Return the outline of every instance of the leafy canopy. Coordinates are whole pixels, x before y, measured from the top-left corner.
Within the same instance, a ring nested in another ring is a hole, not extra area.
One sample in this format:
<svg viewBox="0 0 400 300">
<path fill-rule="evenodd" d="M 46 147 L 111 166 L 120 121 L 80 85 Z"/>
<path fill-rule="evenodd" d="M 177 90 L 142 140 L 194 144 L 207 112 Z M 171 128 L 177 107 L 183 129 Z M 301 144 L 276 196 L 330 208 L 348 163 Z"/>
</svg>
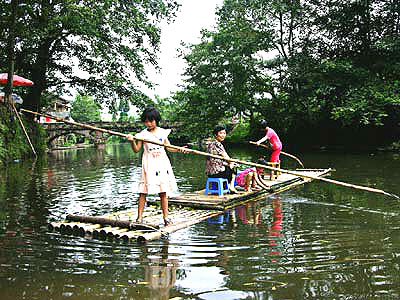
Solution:
<svg viewBox="0 0 400 300">
<path fill-rule="evenodd" d="M 319 132 L 320 138 L 328 140 L 327 131 L 338 128 L 349 133 L 350 138 L 357 128 L 377 127 L 388 128 L 398 127 L 400 96 L 399 90 L 400 56 L 400 29 L 398 22 L 400 15 L 400 5 L 398 1 L 388 0 L 370 0 L 366 1 L 352 0 L 225 0 L 222 7 L 217 10 L 218 21 L 214 31 L 202 31 L 201 43 L 186 46 L 184 56 L 188 66 L 185 71 L 186 80 L 182 91 L 177 92 L 174 97 L 180 104 L 180 114 L 196 134 L 203 135 L 217 122 L 230 122 L 233 117 L 246 117 L 253 126 L 259 118 L 267 118 L 272 127 L 281 128 L 280 132 L 291 133 L 293 138 L 311 129 Z"/>
<path fill-rule="evenodd" d="M 91 95 L 99 102 L 107 105 L 113 110 L 117 109 L 117 99 L 123 99 L 139 106 L 144 106 L 150 100 L 140 90 L 143 85 L 152 86 L 145 72 L 145 65 L 151 65 L 157 68 L 157 56 L 160 40 L 160 24 L 163 20 L 171 21 L 180 5 L 174 0 L 27 0 L 18 2 L 16 22 L 15 72 L 34 81 L 35 85 L 29 89 L 24 106 L 35 110 L 42 107 L 40 97 L 44 91 L 51 91 L 60 95 L 67 93 L 73 88 L 84 94 Z M 5 49 L 9 31 L 8 24 L 11 14 L 11 3 L 7 0 L 0 0 L 0 48 Z M 6 51 L 0 51 L 0 61 L 1 71 L 6 73 L 7 59 Z"/>
</svg>

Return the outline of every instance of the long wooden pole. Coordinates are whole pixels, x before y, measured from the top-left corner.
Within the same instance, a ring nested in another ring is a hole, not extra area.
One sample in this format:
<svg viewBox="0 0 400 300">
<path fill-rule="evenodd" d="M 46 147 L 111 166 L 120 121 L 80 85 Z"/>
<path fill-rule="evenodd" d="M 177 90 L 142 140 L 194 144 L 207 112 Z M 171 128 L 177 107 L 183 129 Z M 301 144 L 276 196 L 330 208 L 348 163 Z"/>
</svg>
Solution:
<svg viewBox="0 0 400 300">
<path fill-rule="evenodd" d="M 282 151 L 280 153 L 289 157 L 290 157 L 294 159 L 304 168 L 304 166 L 302 162 L 295 156 L 286 152 Z M 256 142 L 251 141 L 248 143 L 254 144 L 258 146 L 263 147 L 267 149 L 269 149 L 269 147 L 263 144 L 258 145 Z"/>
<path fill-rule="evenodd" d="M 152 227 L 144 224 L 132 222 L 127 220 L 120 220 L 101 217 L 88 216 L 72 215 L 66 215 L 66 220 L 75 222 L 90 223 L 95 224 L 108 225 L 116 227 L 132 229 L 155 229 Z"/>
<path fill-rule="evenodd" d="M 382 194 L 400 199 L 400 197 L 382 190 L 368 187 L 351 184 L 330 179 L 323 177 L 314 176 L 294 171 L 287 170 L 268 166 L 251 162 L 228 158 L 221 156 L 208 153 L 200 151 L 172 145 L 167 146 L 162 143 L 156 141 L 152 141 L 140 138 L 134 138 L 136 139 L 145 142 L 159 145 L 174 149 L 183 151 L 187 153 L 199 155 L 223 160 L 230 162 L 268 169 L 278 171 L 289 174 L 305 178 L 308 178 L 338 185 L 355 189 Z M 104 129 L 93 126 L 66 120 L 56 117 L 31 111 L 24 109 L 20 110 L 26 112 L 33 114 L 46 117 L 62 122 L 69 124 L 78 126 L 118 136 L 127 138 L 128 135 L 118 132 Z"/>
<path fill-rule="evenodd" d="M 28 134 L 27 133 L 24 125 L 16 109 L 13 101 L 11 101 L 11 104 L 16 115 L 23 130 L 26 137 L 33 152 L 36 157 L 37 155 L 37 154 L 32 144 Z"/>
</svg>

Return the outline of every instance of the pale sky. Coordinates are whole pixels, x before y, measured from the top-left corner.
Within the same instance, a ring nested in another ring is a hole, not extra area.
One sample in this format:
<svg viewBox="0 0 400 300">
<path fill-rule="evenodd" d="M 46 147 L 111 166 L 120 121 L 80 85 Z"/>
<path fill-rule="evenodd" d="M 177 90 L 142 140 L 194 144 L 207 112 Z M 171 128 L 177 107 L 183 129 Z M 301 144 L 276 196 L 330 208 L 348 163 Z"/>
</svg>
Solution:
<svg viewBox="0 0 400 300">
<path fill-rule="evenodd" d="M 148 76 L 151 81 L 159 85 L 153 90 L 144 90 L 150 97 L 154 98 L 154 95 L 158 95 L 163 98 L 169 97 L 171 92 L 178 90 L 177 84 L 182 84 L 182 79 L 181 74 L 183 73 L 185 66 L 184 60 L 177 57 L 177 49 L 180 48 L 180 42 L 182 41 L 186 43 L 193 44 L 200 41 L 200 29 L 213 29 L 216 23 L 215 11 L 217 6 L 222 7 L 223 0 L 180 0 L 181 6 L 173 23 L 162 25 L 160 53 L 159 54 L 159 64 L 161 68 L 161 73 L 157 74 L 153 69 L 148 69 Z"/>
</svg>

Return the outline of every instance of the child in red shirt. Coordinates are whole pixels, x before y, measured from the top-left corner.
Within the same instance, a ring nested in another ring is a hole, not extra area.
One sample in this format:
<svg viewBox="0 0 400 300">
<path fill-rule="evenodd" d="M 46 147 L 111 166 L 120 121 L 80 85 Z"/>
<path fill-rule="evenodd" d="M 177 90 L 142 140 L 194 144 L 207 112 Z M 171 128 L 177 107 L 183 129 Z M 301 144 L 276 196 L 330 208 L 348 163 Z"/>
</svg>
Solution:
<svg viewBox="0 0 400 300">
<path fill-rule="evenodd" d="M 282 144 L 278 136 L 275 131 L 267 126 L 267 122 L 264 120 L 262 120 L 261 123 L 262 128 L 265 128 L 266 132 L 266 135 L 258 141 L 257 140 L 257 145 L 259 145 L 268 140 L 271 145 L 273 152 L 270 159 L 270 162 L 280 162 L 279 156 L 282 149 Z"/>
</svg>

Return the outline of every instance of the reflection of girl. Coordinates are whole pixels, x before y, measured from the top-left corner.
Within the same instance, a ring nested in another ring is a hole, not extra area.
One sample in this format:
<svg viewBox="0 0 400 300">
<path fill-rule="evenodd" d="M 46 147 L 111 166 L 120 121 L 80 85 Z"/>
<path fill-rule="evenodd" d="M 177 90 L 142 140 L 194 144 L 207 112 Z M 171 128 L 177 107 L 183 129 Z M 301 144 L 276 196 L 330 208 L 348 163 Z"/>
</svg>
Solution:
<svg viewBox="0 0 400 300">
<path fill-rule="evenodd" d="M 281 256 L 281 252 L 277 249 L 274 248 L 278 248 L 278 240 L 281 238 L 282 234 L 281 235 L 282 225 L 283 216 L 282 209 L 280 200 L 279 196 L 272 201 L 273 211 L 273 222 L 271 226 L 269 231 L 269 235 L 270 239 L 269 244 L 271 248 L 270 256 Z"/>
<path fill-rule="evenodd" d="M 178 266 L 178 260 L 174 258 L 169 258 L 168 249 L 168 242 L 164 242 L 161 246 L 161 251 L 156 253 L 149 253 L 147 247 L 143 247 L 144 251 L 141 256 L 143 266 L 145 270 L 145 281 L 148 282 L 148 286 L 150 290 L 150 299 L 161 299 L 159 300 L 169 299 L 170 289 L 174 287 L 176 280 L 176 274 Z"/>
<path fill-rule="evenodd" d="M 241 206 L 236 207 L 236 213 L 237 217 L 241 220 L 242 224 L 261 224 L 261 211 L 258 205 L 257 205 L 253 202 L 251 203 L 247 203 Z"/>
<path fill-rule="evenodd" d="M 235 182 L 235 175 L 233 169 L 233 165 L 221 159 L 213 158 L 208 157 L 206 161 L 206 166 L 205 170 L 208 177 L 213 178 L 223 178 L 227 179 L 230 183 L 229 188 L 232 193 L 237 193 L 237 192 L 234 186 Z M 226 132 L 225 127 L 219 125 L 214 128 L 213 133 L 215 140 L 207 145 L 207 152 L 214 155 L 218 155 L 228 159 L 230 158 L 221 142 L 226 138 Z"/>
<path fill-rule="evenodd" d="M 168 218 L 168 204 L 167 193 L 177 190 L 177 186 L 176 182 L 169 159 L 165 151 L 164 146 L 143 142 L 135 139 L 132 135 L 126 136 L 131 143 L 132 148 L 135 153 L 139 152 L 143 144 L 144 149 L 142 159 L 142 174 L 139 186 L 139 198 L 137 222 L 141 222 L 147 194 L 153 194 L 158 193 L 160 197 L 165 226 L 172 223 Z M 136 135 L 136 137 L 147 140 L 170 145 L 168 137 L 171 130 L 158 127 L 158 124 L 161 119 L 160 113 L 154 108 L 150 107 L 145 110 L 140 117 L 146 128 Z M 168 151 L 173 152 L 181 151 L 166 147 Z"/>
<path fill-rule="evenodd" d="M 272 201 L 273 211 L 273 223 L 270 229 L 270 236 L 273 237 L 280 237 L 280 233 L 282 229 L 282 221 L 283 217 L 280 199 L 278 198 L 277 198 Z"/>
<path fill-rule="evenodd" d="M 270 162 L 280 162 L 279 157 L 280 153 L 282 149 L 282 144 L 278 136 L 275 131 L 267 126 L 267 122 L 264 120 L 262 120 L 260 126 L 261 124 L 262 128 L 266 130 L 266 132 L 265 136 L 258 141 L 257 140 L 257 145 L 259 145 L 264 142 L 268 140 L 270 142 L 273 152 L 270 159 Z"/>
</svg>

